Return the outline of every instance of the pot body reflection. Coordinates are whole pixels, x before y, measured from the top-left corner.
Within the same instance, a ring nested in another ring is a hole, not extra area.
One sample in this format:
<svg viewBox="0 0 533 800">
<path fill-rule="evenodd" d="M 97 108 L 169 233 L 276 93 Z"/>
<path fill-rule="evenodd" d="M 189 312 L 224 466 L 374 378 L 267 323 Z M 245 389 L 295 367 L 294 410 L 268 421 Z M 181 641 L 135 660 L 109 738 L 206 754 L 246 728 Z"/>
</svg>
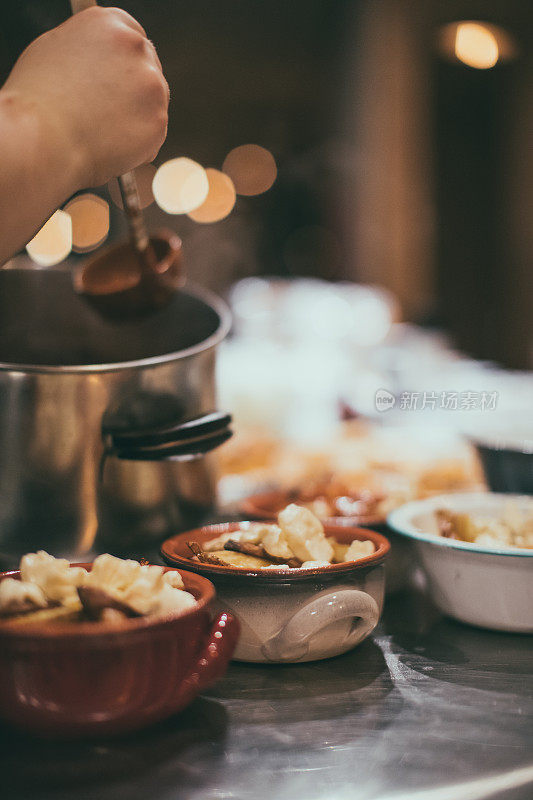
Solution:
<svg viewBox="0 0 533 800">
<path fill-rule="evenodd" d="M 197 521 L 212 509 L 216 494 L 212 455 L 189 461 L 159 460 L 151 461 L 120 459 L 111 453 L 104 458 L 103 428 L 125 431 L 179 423 L 215 408 L 215 349 L 229 328 L 229 312 L 217 299 L 195 290 L 180 293 L 170 307 L 136 323 L 110 323 L 101 319 L 73 293 L 68 273 L 7 272 L 0 276 L 0 323 L 0 535 L 0 552 L 14 556 L 40 547 L 72 558 L 108 548 L 117 553 L 137 548 Z M 31 320 L 21 312 L 21 307 L 33 310 Z"/>
</svg>

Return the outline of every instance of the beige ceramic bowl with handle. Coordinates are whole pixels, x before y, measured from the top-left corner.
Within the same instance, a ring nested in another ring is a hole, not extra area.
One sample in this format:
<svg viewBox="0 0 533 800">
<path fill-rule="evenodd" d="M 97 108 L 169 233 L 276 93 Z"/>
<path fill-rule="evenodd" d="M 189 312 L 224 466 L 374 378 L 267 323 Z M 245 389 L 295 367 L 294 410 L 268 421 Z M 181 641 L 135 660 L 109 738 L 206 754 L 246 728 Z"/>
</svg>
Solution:
<svg viewBox="0 0 533 800">
<path fill-rule="evenodd" d="M 234 656 L 237 660 L 262 663 L 301 662 L 323 659 L 344 653 L 363 641 L 377 625 L 382 611 L 384 594 L 384 562 L 390 547 L 386 537 L 367 529 L 330 525 L 325 527 L 326 534 L 345 544 L 358 540 L 371 540 L 376 548 L 374 553 L 354 561 L 311 569 L 255 569 L 200 563 L 191 559 L 187 541 L 197 541 L 201 546 L 224 533 L 237 530 L 242 523 L 225 523 L 205 527 L 177 535 L 164 543 L 161 552 L 169 564 L 185 567 L 209 578 L 216 585 L 218 602 L 237 616 L 241 625 L 241 634 Z"/>
</svg>

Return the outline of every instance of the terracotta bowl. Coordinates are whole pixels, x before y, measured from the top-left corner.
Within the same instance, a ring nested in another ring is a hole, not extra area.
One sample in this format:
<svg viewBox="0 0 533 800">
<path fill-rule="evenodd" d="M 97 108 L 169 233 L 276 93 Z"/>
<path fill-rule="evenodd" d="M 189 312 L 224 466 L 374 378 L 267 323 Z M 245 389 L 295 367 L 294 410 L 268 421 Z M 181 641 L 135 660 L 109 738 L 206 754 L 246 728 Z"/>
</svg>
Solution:
<svg viewBox="0 0 533 800">
<path fill-rule="evenodd" d="M 377 548 L 374 553 L 354 561 L 314 569 L 266 570 L 206 564 L 193 561 L 186 543 L 195 540 L 201 545 L 223 533 L 237 530 L 242 523 L 225 523 L 204 527 L 174 536 L 163 544 L 161 551 L 167 563 L 181 566 L 210 578 L 216 586 L 219 604 L 230 610 L 239 620 L 242 632 L 234 655 L 237 660 L 266 663 L 311 661 L 331 657 L 347 651 L 367 637 L 377 624 L 383 607 L 384 587 L 384 562 L 391 546 L 383 535 L 368 529 L 331 525 L 325 525 L 326 534 L 345 544 L 358 540 L 370 539 Z"/>
<path fill-rule="evenodd" d="M 129 732 L 163 719 L 183 709 L 201 692 L 222 676 L 233 653 L 238 635 L 238 624 L 231 614 L 221 611 L 212 623 L 211 608 L 216 594 L 213 585 L 203 577 L 178 570 L 182 576 L 186 589 L 199 601 L 196 607 L 180 614 L 132 619 L 119 628 L 104 623 L 42 624 L 19 626 L 7 620 L 0 621 L 0 718 L 16 726 L 41 735 L 66 736 L 106 735 Z M 20 577 L 20 572 L 4 572 L 0 577 Z"/>
</svg>

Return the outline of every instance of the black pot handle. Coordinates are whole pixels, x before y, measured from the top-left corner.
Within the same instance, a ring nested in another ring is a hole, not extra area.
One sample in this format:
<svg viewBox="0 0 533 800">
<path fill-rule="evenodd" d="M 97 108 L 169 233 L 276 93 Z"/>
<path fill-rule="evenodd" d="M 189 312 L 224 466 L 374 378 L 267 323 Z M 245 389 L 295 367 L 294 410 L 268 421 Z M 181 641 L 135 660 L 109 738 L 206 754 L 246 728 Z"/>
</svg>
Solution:
<svg viewBox="0 0 533 800">
<path fill-rule="evenodd" d="M 189 460 L 199 457 L 221 445 L 231 437 L 232 432 L 229 426 L 232 420 L 231 415 L 215 411 L 184 421 L 140 429 L 118 430 L 106 425 L 102 431 L 104 442 L 104 457 L 112 455 L 121 459 L 150 461 L 173 460 Z"/>
</svg>

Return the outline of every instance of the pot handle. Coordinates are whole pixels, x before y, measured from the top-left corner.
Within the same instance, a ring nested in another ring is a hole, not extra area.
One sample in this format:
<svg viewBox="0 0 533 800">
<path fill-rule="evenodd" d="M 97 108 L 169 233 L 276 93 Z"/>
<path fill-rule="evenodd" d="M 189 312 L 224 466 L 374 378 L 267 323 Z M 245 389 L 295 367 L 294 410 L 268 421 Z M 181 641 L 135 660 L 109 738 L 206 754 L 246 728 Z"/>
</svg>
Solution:
<svg viewBox="0 0 533 800">
<path fill-rule="evenodd" d="M 191 670 L 180 686 L 172 703 L 177 711 L 189 704 L 198 694 L 211 686 L 223 675 L 234 652 L 240 632 L 240 626 L 238 620 L 228 612 L 221 612 L 214 621 L 207 638 Z"/>
<path fill-rule="evenodd" d="M 379 608 L 373 597 L 366 592 L 356 589 L 343 589 L 324 594 L 303 606 L 286 622 L 279 632 L 269 639 L 262 647 L 263 654 L 269 661 L 299 661 L 308 654 L 310 638 L 327 626 L 346 618 L 353 618 L 354 622 L 348 636 L 354 645 L 368 635 L 377 625 L 379 618 Z"/>
<path fill-rule="evenodd" d="M 104 457 L 112 455 L 122 459 L 151 461 L 166 460 L 192 460 L 218 447 L 233 435 L 229 426 L 232 420 L 231 414 L 213 411 L 188 420 L 140 429 L 122 429 L 104 425 L 102 433 L 104 441 Z"/>
</svg>

